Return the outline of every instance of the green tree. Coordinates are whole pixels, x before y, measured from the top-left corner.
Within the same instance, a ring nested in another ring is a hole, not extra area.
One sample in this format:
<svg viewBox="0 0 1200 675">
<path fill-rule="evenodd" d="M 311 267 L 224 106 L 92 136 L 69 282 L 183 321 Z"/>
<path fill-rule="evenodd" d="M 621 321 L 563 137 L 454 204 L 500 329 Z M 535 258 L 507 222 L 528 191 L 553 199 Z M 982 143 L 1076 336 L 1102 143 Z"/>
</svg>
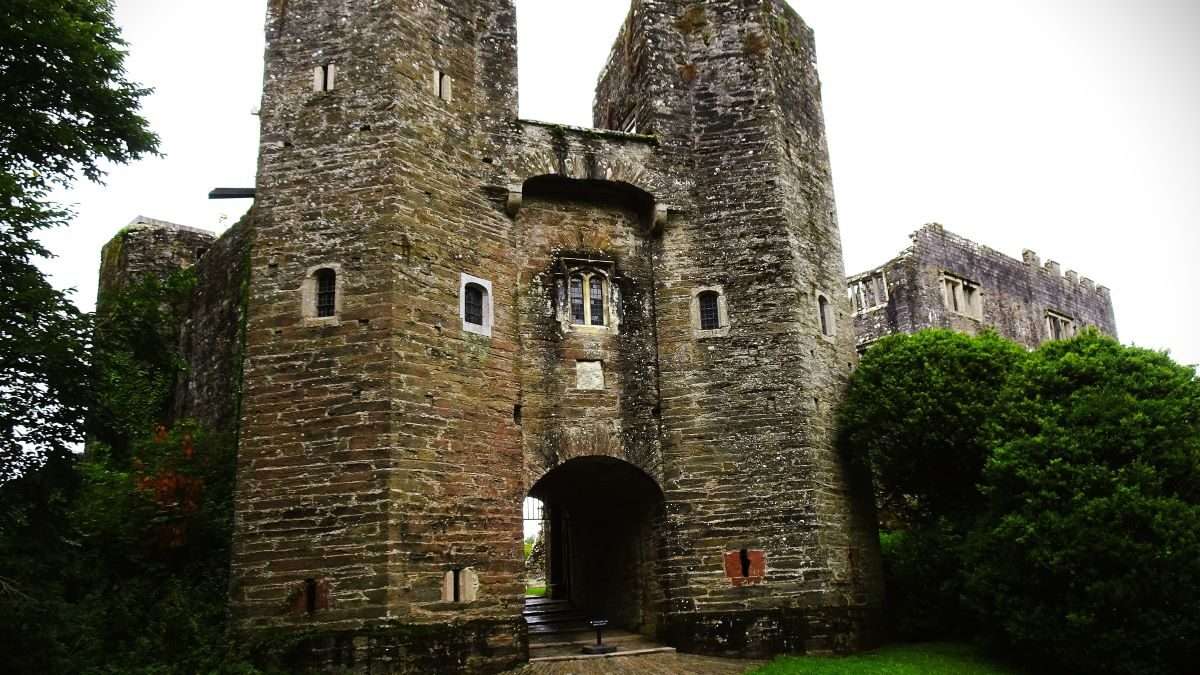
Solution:
<svg viewBox="0 0 1200 675">
<path fill-rule="evenodd" d="M 993 415 L 997 397 L 1008 374 L 1027 354 L 1021 347 L 990 332 L 974 337 L 946 330 L 927 330 L 915 334 L 889 336 L 869 348 L 853 376 L 838 418 L 839 446 L 857 460 L 870 463 L 881 508 L 886 515 L 909 525 L 935 522 L 944 519 L 972 519 L 982 502 L 976 486 L 989 450 L 982 432 L 984 423 Z"/>
<path fill-rule="evenodd" d="M 50 285 L 28 257 L 21 255 L 18 244 L 0 234 L 0 292 L 3 296 L 3 309 L 0 313 L 0 484 L 39 466 L 51 455 L 67 456 L 73 444 L 81 440 L 82 421 L 88 404 L 90 317 L 80 312 L 69 299 Z"/>
<path fill-rule="evenodd" d="M 89 453 L 82 459 L 58 455 L 0 488 L 0 646 L 7 646 L 6 673 L 183 673 L 253 672 L 229 658 L 225 632 L 235 462 L 233 433 L 212 434 L 185 420 L 168 429 L 170 397 L 179 368 L 177 308 L 193 277 L 186 269 L 162 279 L 149 278 L 106 296 L 95 347 L 96 400 L 91 411 Z"/>
<path fill-rule="evenodd" d="M 1200 384 L 1193 369 L 1178 365 L 1164 354 L 1126 346 L 1092 332 L 1073 340 L 1048 343 L 1020 363 L 1005 387 L 987 433 L 993 449 L 984 471 L 986 515 L 968 543 L 968 589 L 992 638 L 1022 653 L 1056 662 L 1066 672 L 1150 674 L 1194 672 L 1195 655 L 1200 652 Z"/>
<path fill-rule="evenodd" d="M 0 482 L 12 478 L 80 439 L 85 396 L 80 384 L 86 367 L 88 324 L 67 297 L 49 284 L 34 263 L 50 253 L 35 240 L 38 231 L 66 222 L 70 211 L 47 202 L 49 191 L 81 177 L 98 182 L 103 176 L 105 162 L 126 163 L 156 150 L 157 140 L 137 110 L 148 90 L 133 85 L 124 77 L 124 48 L 108 0 L 10 0 L 0 4 L 0 76 L 4 83 L 4 96 L 0 97 L 0 275 L 4 309 L 0 335 Z"/>
</svg>

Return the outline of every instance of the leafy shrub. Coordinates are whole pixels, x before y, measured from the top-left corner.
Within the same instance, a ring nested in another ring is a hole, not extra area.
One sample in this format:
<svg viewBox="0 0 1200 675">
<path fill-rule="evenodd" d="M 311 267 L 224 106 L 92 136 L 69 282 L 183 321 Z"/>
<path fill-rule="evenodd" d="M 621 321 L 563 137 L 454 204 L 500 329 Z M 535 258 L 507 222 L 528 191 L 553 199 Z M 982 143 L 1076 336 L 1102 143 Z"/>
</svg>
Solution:
<svg viewBox="0 0 1200 675">
<path fill-rule="evenodd" d="M 1071 341 L 1048 343 L 1019 364 L 1005 386 L 988 434 L 993 450 L 985 468 L 986 514 L 969 539 L 968 591 L 992 640 L 1035 658 L 1057 663 L 1066 672 L 1148 674 L 1193 672 L 1195 655 L 1200 653 L 1200 383 L 1192 369 L 1179 366 L 1162 354 L 1122 345 L 1091 332 Z"/>
<path fill-rule="evenodd" d="M 158 675 L 255 672 L 227 653 L 226 618 L 235 461 L 233 434 L 213 434 L 185 420 L 167 429 L 172 391 L 183 364 L 176 351 L 181 305 L 193 278 L 186 270 L 162 280 L 148 279 L 106 296 L 97 325 L 94 396 L 89 423 L 92 437 L 86 456 L 52 455 L 44 465 L 0 487 L 0 647 L 6 647 L 6 673 L 141 673 Z"/>
<path fill-rule="evenodd" d="M 983 425 L 993 413 L 1004 380 L 1027 352 L 990 332 L 976 338 L 947 330 L 929 330 L 911 335 L 896 335 L 883 339 L 868 350 L 852 378 L 847 397 L 839 413 L 839 447 L 855 461 L 871 465 L 883 523 L 892 530 L 881 535 L 886 594 L 885 607 L 893 634 L 908 641 L 959 638 L 970 633 L 971 622 L 961 605 L 962 575 L 962 541 L 984 504 L 977 486 L 988 452 Z"/>
<path fill-rule="evenodd" d="M 878 342 L 867 351 L 853 377 L 839 416 L 839 446 L 853 457 L 871 464 L 884 516 L 898 518 L 903 525 L 961 518 L 969 521 L 979 511 L 981 500 L 976 485 L 989 450 L 982 435 L 983 423 L 993 415 L 997 395 L 1006 376 L 1027 355 L 1022 348 L 989 332 L 975 338 L 947 330 L 929 330 L 911 335 L 893 335 Z"/>
</svg>

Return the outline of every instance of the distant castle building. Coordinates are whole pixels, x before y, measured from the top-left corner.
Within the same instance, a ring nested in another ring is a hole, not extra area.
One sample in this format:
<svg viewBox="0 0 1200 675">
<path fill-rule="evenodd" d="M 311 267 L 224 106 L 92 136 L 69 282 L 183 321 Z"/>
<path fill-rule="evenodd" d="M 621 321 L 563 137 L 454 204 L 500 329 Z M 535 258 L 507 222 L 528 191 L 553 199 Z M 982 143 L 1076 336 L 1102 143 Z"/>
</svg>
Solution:
<svg viewBox="0 0 1200 675">
<path fill-rule="evenodd" d="M 1117 331 L 1109 289 L 1069 270 L 1063 274 L 1058 262 L 1048 261 L 1043 265 L 1034 251 L 1025 250 L 1021 261 L 943 230 L 942 225 L 930 224 L 912 234 L 912 245 L 897 257 L 871 271 L 853 276 L 847 282 L 852 305 L 857 343 L 860 352 L 880 338 L 894 333 L 910 333 L 929 328 L 947 328 L 974 335 L 986 328 L 1030 348 L 1049 340 L 1069 338 L 1088 326 L 1116 338 Z"/>
<path fill-rule="evenodd" d="M 896 330 L 992 323 L 1028 342 L 1041 338 L 1043 310 L 1070 321 L 1112 327 L 1098 291 L 1030 268 L 999 268 L 991 253 L 933 229 L 922 230 L 912 256 L 851 280 L 858 312 L 847 297 L 811 31 L 782 0 L 635 0 L 597 87 L 594 130 L 517 119 L 516 40 L 512 0 L 272 1 L 269 6 L 260 157 L 254 207 L 220 239 L 141 218 L 103 250 L 101 298 L 142 275 L 192 267 L 197 286 L 179 342 L 189 367 L 175 394 L 175 415 L 239 433 L 231 602 L 236 633 L 251 644 L 293 644 L 295 663 L 373 673 L 497 672 L 529 658 L 522 557 L 523 499 L 533 495 L 545 505 L 550 590 L 563 606 L 688 651 L 749 656 L 863 648 L 878 641 L 882 603 L 880 559 L 870 488 L 833 450 L 834 412 L 856 359 L 855 322 L 869 339 Z"/>
</svg>

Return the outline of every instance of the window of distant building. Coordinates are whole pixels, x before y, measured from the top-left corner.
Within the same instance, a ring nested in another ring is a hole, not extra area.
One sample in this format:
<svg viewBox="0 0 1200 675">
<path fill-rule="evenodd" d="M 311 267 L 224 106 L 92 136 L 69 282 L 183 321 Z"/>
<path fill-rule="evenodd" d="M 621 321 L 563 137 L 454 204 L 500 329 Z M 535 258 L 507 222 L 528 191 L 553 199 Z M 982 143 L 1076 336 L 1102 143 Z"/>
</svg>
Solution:
<svg viewBox="0 0 1200 675">
<path fill-rule="evenodd" d="M 1045 324 L 1047 339 L 1052 340 L 1059 340 L 1068 339 L 1075 336 L 1076 332 L 1075 320 L 1065 315 L 1047 309 L 1045 316 Z"/>
<path fill-rule="evenodd" d="M 978 284 L 948 273 L 943 273 L 941 277 L 941 291 L 945 308 L 952 312 L 978 320 L 983 320 L 982 295 Z"/>
<path fill-rule="evenodd" d="M 887 305 L 890 297 L 885 273 L 882 270 L 858 277 L 850 282 L 848 290 L 854 313 L 864 313 Z"/>
</svg>

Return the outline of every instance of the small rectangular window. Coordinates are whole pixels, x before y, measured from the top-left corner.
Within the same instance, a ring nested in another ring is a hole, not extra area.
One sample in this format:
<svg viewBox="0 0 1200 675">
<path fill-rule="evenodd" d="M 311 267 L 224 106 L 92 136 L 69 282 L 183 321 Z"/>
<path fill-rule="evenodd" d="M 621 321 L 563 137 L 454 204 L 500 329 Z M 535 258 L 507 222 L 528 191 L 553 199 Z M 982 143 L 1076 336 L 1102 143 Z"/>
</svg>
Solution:
<svg viewBox="0 0 1200 675">
<path fill-rule="evenodd" d="M 336 315 L 336 272 L 331 269 L 321 269 L 316 272 L 317 283 L 316 306 L 318 317 L 331 317 Z"/>
<path fill-rule="evenodd" d="M 434 75 L 434 93 L 441 99 L 447 102 L 451 101 L 452 91 L 452 79 L 446 72 L 439 70 L 435 70 Z"/>
<path fill-rule="evenodd" d="M 470 603 L 476 601 L 478 597 L 479 583 L 478 576 L 472 567 L 450 569 L 445 572 L 442 585 L 442 601 L 452 603 Z"/>
<path fill-rule="evenodd" d="M 819 293 L 817 299 L 820 330 L 822 334 L 827 337 L 833 337 L 836 324 L 833 305 L 829 301 L 827 297 Z"/>
<path fill-rule="evenodd" d="M 465 294 L 464 318 L 467 323 L 483 326 L 484 321 L 484 289 L 477 284 L 471 284 L 466 285 Z"/>
<path fill-rule="evenodd" d="M 313 79 L 313 91 L 318 93 L 331 91 L 335 88 L 337 72 L 336 64 L 332 63 L 319 65 L 314 68 Z"/>
<path fill-rule="evenodd" d="M 463 332 L 487 337 L 491 337 L 494 324 L 494 310 L 492 298 L 492 283 L 488 280 L 472 276 L 466 273 L 461 273 L 458 300 L 458 309 Z"/>
<path fill-rule="evenodd" d="M 719 295 L 714 291 L 709 291 L 699 294 L 700 325 L 701 330 L 716 330 L 720 328 L 719 304 Z"/>
</svg>

